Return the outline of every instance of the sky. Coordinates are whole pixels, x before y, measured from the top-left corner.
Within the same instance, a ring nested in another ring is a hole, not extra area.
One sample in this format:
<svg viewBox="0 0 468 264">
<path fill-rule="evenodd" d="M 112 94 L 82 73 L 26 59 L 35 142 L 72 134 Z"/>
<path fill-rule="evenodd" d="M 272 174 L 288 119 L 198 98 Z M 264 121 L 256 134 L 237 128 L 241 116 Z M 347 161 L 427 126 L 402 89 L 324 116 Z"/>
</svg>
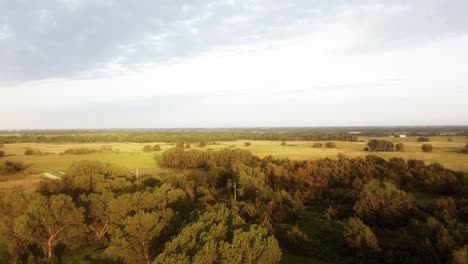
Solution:
<svg viewBox="0 0 468 264">
<path fill-rule="evenodd" d="M 150 128 L 317 126 L 404 126 L 427 125 L 468 125 L 468 1 L 452 0 L 395 0 L 381 1 L 359 0 L 127 0 L 0 0 L 0 129 Z"/>
</svg>

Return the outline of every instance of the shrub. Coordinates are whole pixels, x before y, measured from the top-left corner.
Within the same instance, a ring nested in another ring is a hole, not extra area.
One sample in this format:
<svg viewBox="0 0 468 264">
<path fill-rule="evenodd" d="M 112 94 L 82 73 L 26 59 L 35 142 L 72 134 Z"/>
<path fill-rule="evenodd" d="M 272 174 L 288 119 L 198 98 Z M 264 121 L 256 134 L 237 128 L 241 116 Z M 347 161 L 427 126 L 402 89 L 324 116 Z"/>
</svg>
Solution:
<svg viewBox="0 0 468 264">
<path fill-rule="evenodd" d="M 35 155 L 36 154 L 34 150 L 30 149 L 29 149 L 25 151 L 24 154 L 25 155 Z"/>
<path fill-rule="evenodd" d="M 428 152 L 432 152 L 433 148 L 432 145 L 428 144 L 423 144 L 421 148 L 423 152 L 430 153 Z"/>
<path fill-rule="evenodd" d="M 188 142 L 185 146 L 186 150 L 187 149 L 191 148 L 191 146 Z"/>
<path fill-rule="evenodd" d="M 176 144 L 176 147 L 179 148 L 184 148 L 184 143 L 182 142 L 180 142 Z"/>
<path fill-rule="evenodd" d="M 468 154 L 468 143 L 467 143 L 464 148 L 463 151 L 463 152 Z"/>
<path fill-rule="evenodd" d="M 322 143 L 314 143 L 312 147 L 315 148 L 322 148 Z"/>
<path fill-rule="evenodd" d="M 451 138 L 447 138 L 448 143 L 449 142 L 452 142 L 454 140 Z"/>
<path fill-rule="evenodd" d="M 0 151 L 0 158 L 4 157 L 5 156 L 5 152 L 4 151 Z"/>
<path fill-rule="evenodd" d="M 369 151 L 369 147 L 366 147 L 362 149 L 365 151 Z"/>
<path fill-rule="evenodd" d="M 251 146 L 252 145 L 251 142 L 246 142 L 243 144 L 247 147 Z"/>
<path fill-rule="evenodd" d="M 286 146 L 288 144 L 284 141 L 282 141 L 281 146 Z"/>
<path fill-rule="evenodd" d="M 326 148 L 336 148 L 336 143 L 332 142 L 326 142 L 325 145 Z"/>
<path fill-rule="evenodd" d="M 198 147 L 201 148 L 206 147 L 206 143 L 204 141 L 200 141 L 202 142 L 199 142 Z"/>
<path fill-rule="evenodd" d="M 430 141 L 429 138 L 425 137 L 419 137 L 417 140 L 417 142 L 429 142 Z"/>
</svg>

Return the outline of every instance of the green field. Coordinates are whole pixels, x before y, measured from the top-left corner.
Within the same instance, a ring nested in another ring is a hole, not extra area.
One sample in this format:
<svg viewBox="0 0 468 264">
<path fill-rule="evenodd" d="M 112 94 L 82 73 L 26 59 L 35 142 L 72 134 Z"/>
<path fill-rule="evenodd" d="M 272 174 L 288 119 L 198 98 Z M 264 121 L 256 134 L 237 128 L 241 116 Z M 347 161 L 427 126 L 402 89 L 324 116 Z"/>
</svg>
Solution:
<svg viewBox="0 0 468 264">
<path fill-rule="evenodd" d="M 153 143 L 109 143 L 63 144 L 21 143 L 5 144 L 3 150 L 8 154 L 1 160 L 19 161 L 30 166 L 25 174 L 19 175 L 2 175 L 0 179 L 0 189 L 32 182 L 37 182 L 39 173 L 49 171 L 66 170 L 69 165 L 75 161 L 86 159 L 95 160 L 117 164 L 131 169 L 158 168 L 154 158 L 161 154 L 165 150 L 175 145 L 158 142 Z M 281 142 L 275 141 L 249 141 L 253 144 L 247 148 L 243 143 L 247 142 L 242 140 L 232 141 L 223 141 L 207 145 L 204 149 L 237 148 L 248 149 L 254 154 L 262 157 L 270 155 L 277 157 L 289 158 L 295 160 L 314 160 L 326 158 L 336 158 L 337 154 L 341 153 L 349 157 L 365 156 L 370 153 L 362 150 L 370 138 L 361 137 L 359 142 L 349 142 L 335 141 L 337 147 L 332 149 L 324 148 L 313 148 L 312 145 L 317 141 L 288 141 L 286 146 L 281 146 Z M 437 162 L 450 169 L 468 171 L 468 155 L 459 151 L 465 146 L 467 138 L 460 136 L 451 137 L 453 141 L 449 142 L 446 137 L 430 137 L 430 143 L 434 148 L 433 153 L 423 153 L 420 148 L 423 143 L 416 141 L 416 137 L 402 138 L 382 138 L 396 143 L 402 141 L 405 145 L 405 152 L 373 152 L 371 153 L 387 159 L 396 156 L 406 159 L 416 159 L 431 163 Z M 99 150 L 104 147 L 110 147 L 113 151 L 102 151 L 83 155 L 59 154 L 70 148 L 86 148 Z M 142 146 L 160 144 L 163 149 L 159 152 L 142 152 Z M 24 150 L 31 149 L 42 152 L 42 155 L 24 155 Z"/>
</svg>

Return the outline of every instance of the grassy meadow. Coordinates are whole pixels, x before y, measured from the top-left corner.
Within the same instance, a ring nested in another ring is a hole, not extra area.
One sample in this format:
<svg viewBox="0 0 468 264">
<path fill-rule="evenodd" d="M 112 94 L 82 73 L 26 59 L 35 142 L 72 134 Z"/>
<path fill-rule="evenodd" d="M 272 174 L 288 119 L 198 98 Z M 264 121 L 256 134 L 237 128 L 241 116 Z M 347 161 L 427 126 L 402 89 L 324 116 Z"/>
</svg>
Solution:
<svg viewBox="0 0 468 264">
<path fill-rule="evenodd" d="M 29 166 L 26 172 L 18 175 L 0 175 L 0 190 L 10 189 L 18 186 L 31 191 L 34 185 L 39 181 L 41 172 L 66 170 L 70 164 L 81 159 L 98 160 L 108 163 L 117 164 L 132 169 L 141 169 L 158 168 L 155 158 L 165 150 L 175 145 L 159 142 L 151 143 L 95 143 L 77 144 L 21 143 L 5 144 L 3 149 L 8 156 L 1 159 L 16 162 L 22 162 Z M 280 141 L 249 141 L 253 145 L 246 147 L 245 140 L 229 141 L 220 141 L 199 149 L 207 149 L 236 148 L 247 149 L 256 155 L 263 157 L 269 155 L 297 160 L 316 160 L 326 158 L 335 158 L 340 153 L 350 157 L 364 156 L 370 153 L 363 150 L 370 137 L 361 137 L 358 142 L 351 142 L 335 141 L 336 148 L 315 148 L 311 146 L 319 141 L 288 141 L 286 146 L 282 146 Z M 425 153 L 421 151 L 422 142 L 417 142 L 417 137 L 399 138 L 381 138 L 396 143 L 401 142 L 405 144 L 405 150 L 401 152 L 373 152 L 371 153 L 387 159 L 395 156 L 406 159 L 416 159 L 431 163 L 437 162 L 450 169 L 468 171 L 468 155 L 460 152 L 468 139 L 462 136 L 449 137 L 453 140 L 448 142 L 448 137 L 430 137 L 430 143 L 434 148 L 432 153 Z M 93 153 L 77 155 L 61 153 L 70 148 L 85 148 L 99 150 Z M 159 144 L 163 150 L 156 152 L 142 152 L 143 146 Z M 24 155 L 25 150 L 41 151 L 42 155 Z M 111 150 L 101 150 L 104 148 L 111 148 Z M 320 141 L 324 146 L 326 142 Z M 196 148 L 194 143 L 191 148 Z"/>
</svg>

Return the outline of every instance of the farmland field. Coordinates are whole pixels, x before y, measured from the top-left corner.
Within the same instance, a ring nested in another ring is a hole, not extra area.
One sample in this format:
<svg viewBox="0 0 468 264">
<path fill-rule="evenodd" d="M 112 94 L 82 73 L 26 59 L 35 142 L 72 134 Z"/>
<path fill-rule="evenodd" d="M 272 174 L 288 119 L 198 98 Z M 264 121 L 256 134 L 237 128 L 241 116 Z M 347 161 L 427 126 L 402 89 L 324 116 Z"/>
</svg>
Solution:
<svg viewBox="0 0 468 264">
<path fill-rule="evenodd" d="M 175 145 L 159 142 L 150 143 L 89 143 L 83 144 L 21 143 L 5 144 L 3 148 L 7 156 L 1 159 L 16 162 L 21 162 L 28 166 L 27 171 L 18 175 L 0 175 L 0 191 L 14 187 L 21 187 L 31 191 L 34 185 L 40 180 L 39 175 L 44 172 L 66 170 L 73 162 L 81 160 L 97 160 L 122 166 L 132 170 L 139 169 L 158 168 L 157 159 L 164 151 Z M 467 139 L 463 136 L 450 137 L 453 141 L 447 141 L 448 137 L 438 136 L 440 137 L 430 137 L 430 143 L 434 148 L 433 152 L 425 153 L 421 151 L 422 142 L 417 142 L 417 137 L 399 138 L 381 138 L 396 143 L 405 143 L 405 150 L 401 152 L 367 152 L 363 150 L 370 137 L 360 137 L 358 142 L 334 141 L 337 148 L 312 148 L 313 144 L 319 141 L 288 141 L 286 146 L 282 146 L 280 141 L 250 140 L 251 146 L 245 146 L 246 140 L 226 141 L 213 142 L 205 147 L 196 149 L 204 149 L 239 148 L 248 150 L 260 157 L 271 155 L 275 157 L 286 158 L 294 160 L 316 160 L 326 158 L 336 158 L 339 153 L 351 158 L 371 154 L 387 159 L 394 157 L 400 157 L 406 160 L 411 159 L 423 160 L 427 163 L 439 163 L 450 169 L 468 171 L 468 155 L 459 151 L 465 146 Z M 62 153 L 71 148 L 85 148 L 98 150 L 94 153 L 77 155 Z M 141 151 L 145 145 L 154 145 L 160 144 L 162 151 L 147 152 Z M 29 149 L 42 152 L 42 155 L 24 155 L 24 152 Z M 319 142 L 325 145 L 324 141 Z M 194 143 L 192 148 L 196 148 Z"/>
</svg>

